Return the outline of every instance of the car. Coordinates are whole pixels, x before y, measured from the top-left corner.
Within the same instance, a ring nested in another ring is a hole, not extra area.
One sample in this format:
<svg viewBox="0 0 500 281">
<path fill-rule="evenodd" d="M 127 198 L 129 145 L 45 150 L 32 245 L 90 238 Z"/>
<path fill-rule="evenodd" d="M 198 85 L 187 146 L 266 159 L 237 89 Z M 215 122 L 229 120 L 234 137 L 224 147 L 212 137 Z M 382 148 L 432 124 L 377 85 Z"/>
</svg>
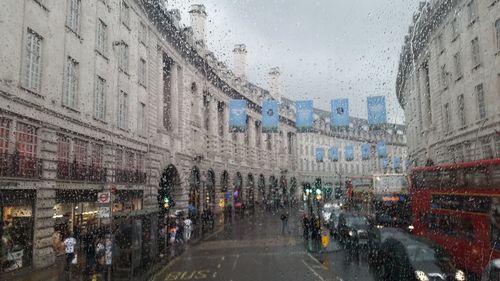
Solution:
<svg viewBox="0 0 500 281">
<path fill-rule="evenodd" d="M 370 249 L 369 253 L 372 255 L 369 261 L 372 268 L 379 274 L 380 280 L 395 281 L 403 280 L 416 281 L 462 281 L 466 280 L 466 276 L 464 272 L 456 267 L 452 262 L 450 257 L 445 254 L 436 244 L 430 241 L 404 232 L 398 229 L 381 229 L 379 238 L 380 243 L 376 252 L 378 258 L 373 259 L 374 252 Z M 369 247 L 375 246 L 375 244 L 369 243 Z"/>
<path fill-rule="evenodd" d="M 369 239 L 369 232 L 371 228 L 368 218 L 360 214 L 354 213 L 343 213 L 339 215 L 338 222 L 337 231 L 339 239 L 341 243 L 347 246 L 367 246 Z"/>
</svg>

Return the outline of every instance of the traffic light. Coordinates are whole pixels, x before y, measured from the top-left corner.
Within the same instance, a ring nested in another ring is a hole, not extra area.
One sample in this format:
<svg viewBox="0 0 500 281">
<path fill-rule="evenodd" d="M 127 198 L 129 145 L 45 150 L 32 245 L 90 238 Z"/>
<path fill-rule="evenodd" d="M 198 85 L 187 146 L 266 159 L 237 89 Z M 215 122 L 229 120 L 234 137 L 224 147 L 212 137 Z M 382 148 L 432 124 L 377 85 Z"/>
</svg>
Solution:
<svg viewBox="0 0 500 281">
<path fill-rule="evenodd" d="M 175 203 L 171 195 L 171 190 L 173 185 L 171 177 L 169 177 L 167 171 L 164 171 L 160 180 L 158 194 L 157 198 L 160 210 L 167 210 L 175 205 Z"/>
<path fill-rule="evenodd" d="M 160 209 L 168 210 L 169 208 L 173 206 L 174 203 L 168 191 L 164 189 L 160 189 L 159 192 L 158 197 L 158 201 Z"/>
</svg>

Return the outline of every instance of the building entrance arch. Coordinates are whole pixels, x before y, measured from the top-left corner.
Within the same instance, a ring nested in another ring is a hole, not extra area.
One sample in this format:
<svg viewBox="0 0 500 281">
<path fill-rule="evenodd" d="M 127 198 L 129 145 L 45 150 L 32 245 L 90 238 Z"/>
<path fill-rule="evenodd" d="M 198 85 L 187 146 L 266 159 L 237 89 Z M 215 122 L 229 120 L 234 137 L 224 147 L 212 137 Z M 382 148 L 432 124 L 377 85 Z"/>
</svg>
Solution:
<svg viewBox="0 0 500 281">
<path fill-rule="evenodd" d="M 258 189 L 258 195 L 260 199 L 261 202 L 264 203 L 265 197 L 265 179 L 264 175 L 260 174 L 258 181 L 258 185 L 257 183 Z"/>
<path fill-rule="evenodd" d="M 236 172 L 234 180 L 234 188 L 233 193 L 234 207 L 237 208 L 241 207 L 241 206 L 243 203 L 244 193 L 243 195 L 243 190 L 242 185 L 243 187 L 243 181 L 242 176 L 240 172 Z"/>
<path fill-rule="evenodd" d="M 204 199 L 204 209 L 209 209 L 213 210 L 215 206 L 215 172 L 211 169 L 207 171 L 206 187 Z"/>
<path fill-rule="evenodd" d="M 253 174 L 249 173 L 247 178 L 248 186 L 247 198 L 248 206 L 252 208 L 254 207 L 255 199 L 255 194 L 254 189 L 255 187 L 254 178 Z"/>
<path fill-rule="evenodd" d="M 200 172 L 198 168 L 199 167 L 194 166 L 191 170 L 190 174 L 189 183 L 190 187 L 189 191 L 188 214 L 188 216 L 195 218 L 198 214 L 200 207 L 200 193 L 201 179 Z"/>
</svg>

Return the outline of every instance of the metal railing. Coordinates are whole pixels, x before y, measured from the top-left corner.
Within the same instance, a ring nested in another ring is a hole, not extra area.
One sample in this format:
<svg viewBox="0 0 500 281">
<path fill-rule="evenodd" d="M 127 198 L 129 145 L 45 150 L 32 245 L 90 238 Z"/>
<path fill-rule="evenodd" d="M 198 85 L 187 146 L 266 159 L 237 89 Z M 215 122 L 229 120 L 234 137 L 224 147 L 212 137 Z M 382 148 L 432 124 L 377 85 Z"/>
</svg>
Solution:
<svg viewBox="0 0 500 281">
<path fill-rule="evenodd" d="M 89 165 L 76 162 L 71 163 L 64 161 L 59 161 L 57 165 L 57 178 L 64 180 L 71 180 L 93 182 L 106 182 L 107 169 L 102 167 L 98 165 L 93 164 Z"/>
<path fill-rule="evenodd" d="M 136 170 L 118 169 L 114 169 L 114 173 L 112 176 L 112 182 L 117 183 L 131 183 L 136 184 L 145 183 L 147 177 L 146 172 L 135 169 Z"/>
<path fill-rule="evenodd" d="M 23 156 L 16 153 L 12 154 L 4 153 L 0 153 L 0 177 L 29 178 L 41 178 L 42 174 L 42 160 L 36 157 L 30 156 Z"/>
</svg>

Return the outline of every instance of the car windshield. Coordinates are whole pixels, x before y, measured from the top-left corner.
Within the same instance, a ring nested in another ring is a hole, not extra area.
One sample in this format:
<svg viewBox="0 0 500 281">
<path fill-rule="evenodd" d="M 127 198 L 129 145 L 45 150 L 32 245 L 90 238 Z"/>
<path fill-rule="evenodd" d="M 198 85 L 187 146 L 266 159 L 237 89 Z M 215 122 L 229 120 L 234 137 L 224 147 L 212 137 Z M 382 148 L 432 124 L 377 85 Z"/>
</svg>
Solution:
<svg viewBox="0 0 500 281">
<path fill-rule="evenodd" d="M 436 253 L 433 249 L 428 247 L 424 245 L 416 244 L 406 245 L 406 250 L 410 261 L 415 262 L 434 262 L 437 260 L 436 257 Z"/>
<path fill-rule="evenodd" d="M 347 280 L 351 281 L 406 280 L 410 269 L 393 267 L 391 255 L 381 256 L 384 233 L 394 228 L 430 241 L 467 275 L 467 280 L 480 280 L 488 263 L 500 256 L 500 0 L 0 0 L 0 280 L 99 280 L 116 281 L 273 280 Z M 410 249 L 416 259 L 425 259 L 425 249 Z"/>
<path fill-rule="evenodd" d="M 354 226 L 364 226 L 368 225 L 368 221 L 365 217 L 357 216 L 350 216 L 346 217 L 346 225 L 351 227 Z"/>
</svg>

